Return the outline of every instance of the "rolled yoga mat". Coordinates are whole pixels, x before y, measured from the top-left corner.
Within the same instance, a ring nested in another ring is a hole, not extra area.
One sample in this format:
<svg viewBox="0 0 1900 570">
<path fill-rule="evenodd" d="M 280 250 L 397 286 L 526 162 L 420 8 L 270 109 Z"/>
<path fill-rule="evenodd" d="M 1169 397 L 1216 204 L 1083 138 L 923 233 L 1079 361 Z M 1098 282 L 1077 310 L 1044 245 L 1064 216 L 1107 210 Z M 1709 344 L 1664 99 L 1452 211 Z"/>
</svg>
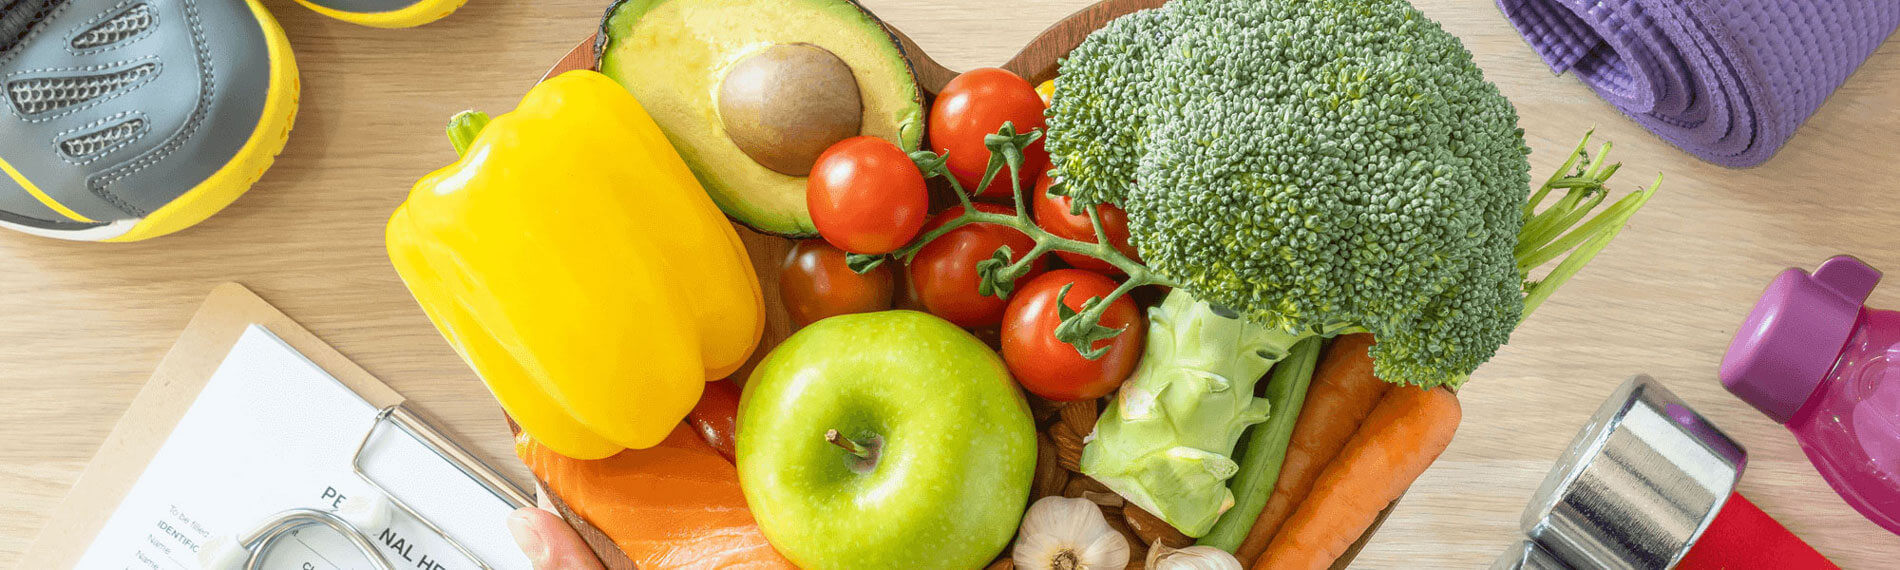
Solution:
<svg viewBox="0 0 1900 570">
<path fill-rule="evenodd" d="M 1710 162 L 1731 167 L 1755 166 L 1770 158 L 1843 81 L 1900 25 L 1900 0 L 1498 0 L 1501 10 L 1556 74 L 1570 72 L 1627 115 L 1667 141 Z"/>
</svg>

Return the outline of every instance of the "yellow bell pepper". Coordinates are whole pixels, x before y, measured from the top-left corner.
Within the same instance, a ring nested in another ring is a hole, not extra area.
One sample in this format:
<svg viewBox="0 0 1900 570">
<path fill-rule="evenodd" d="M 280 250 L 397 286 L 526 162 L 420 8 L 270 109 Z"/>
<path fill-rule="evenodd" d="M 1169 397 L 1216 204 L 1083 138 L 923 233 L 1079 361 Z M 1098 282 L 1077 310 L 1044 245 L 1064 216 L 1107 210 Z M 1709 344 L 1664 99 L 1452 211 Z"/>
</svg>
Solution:
<svg viewBox="0 0 1900 570">
<path fill-rule="evenodd" d="M 594 71 L 574 71 L 546 81 L 529 92 L 515 111 L 489 120 L 478 112 L 460 115 L 449 130 L 463 157 L 420 180 L 392 216 L 386 230 L 387 249 L 396 270 L 431 320 L 492 391 L 505 410 L 531 436 L 556 452 L 578 459 L 605 458 L 625 448 L 646 448 L 661 442 L 696 404 L 706 382 L 728 376 L 746 361 L 759 341 L 764 321 L 760 286 L 743 244 L 650 116 L 626 89 Z"/>
</svg>

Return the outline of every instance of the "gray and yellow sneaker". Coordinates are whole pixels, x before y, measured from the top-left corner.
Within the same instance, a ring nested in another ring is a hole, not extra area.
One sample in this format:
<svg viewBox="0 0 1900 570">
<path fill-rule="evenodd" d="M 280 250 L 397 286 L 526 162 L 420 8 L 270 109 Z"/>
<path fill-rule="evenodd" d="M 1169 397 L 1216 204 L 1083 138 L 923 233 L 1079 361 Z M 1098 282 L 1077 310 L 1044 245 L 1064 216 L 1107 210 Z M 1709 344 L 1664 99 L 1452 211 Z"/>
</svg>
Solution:
<svg viewBox="0 0 1900 570">
<path fill-rule="evenodd" d="M 101 241 L 134 241 L 164 235 L 193 225 L 230 204 L 257 180 L 284 146 L 298 103 L 298 80 L 294 60 L 282 29 L 257 0 L 0 0 L 0 136 L 0 226 L 56 238 Z"/>
<path fill-rule="evenodd" d="M 463 5 L 467 0 L 295 0 L 321 14 L 341 20 L 371 27 L 386 28 L 403 28 L 423 25 L 445 17 Z"/>
</svg>

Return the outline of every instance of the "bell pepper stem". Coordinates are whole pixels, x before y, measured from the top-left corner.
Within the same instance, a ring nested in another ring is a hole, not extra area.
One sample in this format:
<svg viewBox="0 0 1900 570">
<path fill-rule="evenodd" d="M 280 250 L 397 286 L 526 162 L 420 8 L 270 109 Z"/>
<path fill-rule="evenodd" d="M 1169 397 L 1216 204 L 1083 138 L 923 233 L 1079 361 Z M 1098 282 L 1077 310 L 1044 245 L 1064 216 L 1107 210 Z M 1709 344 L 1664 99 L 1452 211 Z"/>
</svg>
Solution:
<svg viewBox="0 0 1900 570">
<path fill-rule="evenodd" d="M 454 115 L 449 122 L 446 131 L 452 146 L 459 156 L 466 154 L 468 148 L 492 119 L 489 115 L 481 111 L 467 110 Z"/>
</svg>

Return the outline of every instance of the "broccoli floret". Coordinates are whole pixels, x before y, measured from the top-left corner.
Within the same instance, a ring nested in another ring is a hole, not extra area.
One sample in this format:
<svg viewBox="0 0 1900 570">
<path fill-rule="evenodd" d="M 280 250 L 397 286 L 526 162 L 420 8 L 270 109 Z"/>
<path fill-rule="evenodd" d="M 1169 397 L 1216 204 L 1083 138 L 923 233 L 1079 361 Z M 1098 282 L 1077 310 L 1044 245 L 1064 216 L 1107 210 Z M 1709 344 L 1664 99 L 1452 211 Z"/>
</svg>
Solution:
<svg viewBox="0 0 1900 570">
<path fill-rule="evenodd" d="M 1083 204 L 1110 202 L 1128 211 L 1132 240 L 1148 267 L 1201 299 L 1273 329 L 1318 335 L 1359 328 L 1374 333 L 1377 373 L 1387 381 L 1428 386 L 1458 383 L 1506 342 L 1524 309 L 1524 279 L 1513 256 L 1529 186 L 1527 151 L 1514 108 L 1479 71 L 1461 42 L 1402 0 L 1176 0 L 1163 7 L 1122 17 L 1088 37 L 1061 65 L 1049 114 L 1046 144 L 1063 191 Z"/>
<path fill-rule="evenodd" d="M 1523 317 L 1600 251 L 1656 189 L 1630 194 L 1583 223 L 1605 198 L 1603 184 L 1617 167 L 1586 156 L 1581 143 L 1564 166 L 1533 194 L 1528 191 L 1528 153 L 1513 106 L 1483 76 L 1459 41 L 1402 0 L 1176 0 L 1160 8 L 1124 16 L 1091 35 L 1061 63 L 1047 122 L 1046 143 L 1059 189 L 1081 206 L 1108 202 L 1127 210 L 1131 238 L 1146 266 L 1129 277 L 1177 287 L 1151 315 L 1143 359 L 1102 415 L 1079 461 L 1082 471 L 1191 536 L 1204 535 L 1235 499 L 1223 484 L 1236 470 L 1230 454 L 1244 429 L 1265 419 L 1265 401 L 1253 395 L 1257 379 L 1298 341 L 1350 331 L 1372 332 L 1376 375 L 1387 381 L 1429 387 L 1460 384 L 1502 346 Z M 1534 268 L 1562 258 L 1542 279 L 1531 279 Z"/>
</svg>

